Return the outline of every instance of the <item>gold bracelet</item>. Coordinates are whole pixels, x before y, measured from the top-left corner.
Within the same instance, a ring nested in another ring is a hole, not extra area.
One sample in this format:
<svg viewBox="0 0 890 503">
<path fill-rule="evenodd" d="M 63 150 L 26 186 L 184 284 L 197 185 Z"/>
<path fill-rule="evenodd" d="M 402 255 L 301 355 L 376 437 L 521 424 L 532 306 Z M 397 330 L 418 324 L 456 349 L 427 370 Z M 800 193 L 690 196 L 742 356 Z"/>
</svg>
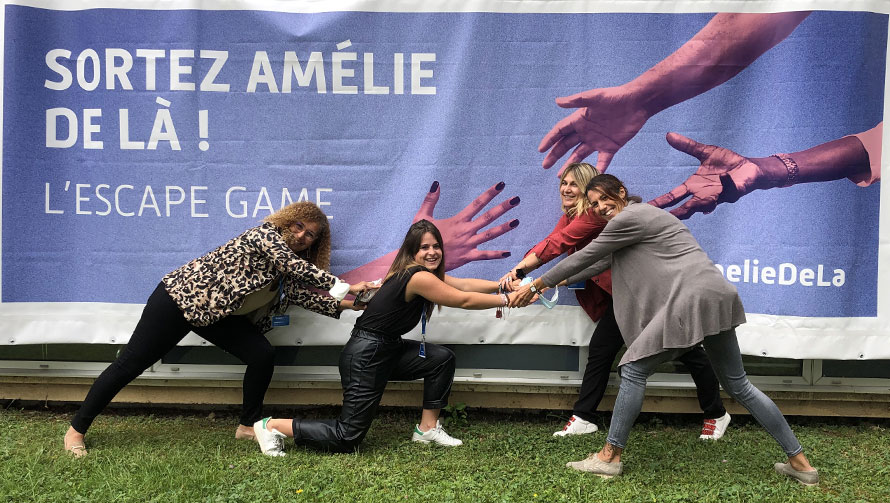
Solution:
<svg viewBox="0 0 890 503">
<path fill-rule="evenodd" d="M 781 187 L 787 187 L 795 184 L 799 174 L 799 165 L 791 158 L 789 154 L 779 153 L 771 156 L 780 160 L 786 168 L 787 172 L 787 176 L 785 182 Z"/>
</svg>

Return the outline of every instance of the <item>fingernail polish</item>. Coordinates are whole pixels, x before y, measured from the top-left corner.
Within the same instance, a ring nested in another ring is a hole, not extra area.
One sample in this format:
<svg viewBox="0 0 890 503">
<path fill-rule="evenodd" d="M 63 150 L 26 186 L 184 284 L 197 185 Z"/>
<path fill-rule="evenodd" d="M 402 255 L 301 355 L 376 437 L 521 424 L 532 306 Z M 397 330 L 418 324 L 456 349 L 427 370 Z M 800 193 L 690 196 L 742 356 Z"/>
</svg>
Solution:
<svg viewBox="0 0 890 503">
<path fill-rule="evenodd" d="M 432 193 L 436 191 L 438 189 L 439 183 L 438 181 L 434 181 L 432 184 L 430 189 L 429 192 Z"/>
<path fill-rule="evenodd" d="M 510 227 L 513 228 L 517 227 L 519 224 L 519 220 L 517 219 L 513 219 L 509 224 Z"/>
<path fill-rule="evenodd" d="M 507 251 L 509 252 L 506 252 L 502 253 L 502 258 L 506 258 L 511 256 L 511 252 Z"/>
<path fill-rule="evenodd" d="M 495 189 L 499 191 L 503 189 L 505 187 L 505 183 L 503 182 L 499 182 L 495 187 Z"/>
<path fill-rule="evenodd" d="M 511 199 L 510 199 L 509 203 L 514 206 L 519 204 L 520 200 L 520 198 L 521 197 L 517 196 Z"/>
</svg>

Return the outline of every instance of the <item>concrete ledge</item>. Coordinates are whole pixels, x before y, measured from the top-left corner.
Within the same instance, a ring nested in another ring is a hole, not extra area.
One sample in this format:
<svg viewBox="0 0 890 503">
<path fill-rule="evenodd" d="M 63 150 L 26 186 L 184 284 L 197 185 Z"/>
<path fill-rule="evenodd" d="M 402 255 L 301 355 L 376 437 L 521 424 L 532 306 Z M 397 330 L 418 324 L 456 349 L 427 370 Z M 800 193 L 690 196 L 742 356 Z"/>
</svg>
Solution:
<svg viewBox="0 0 890 503">
<path fill-rule="evenodd" d="M 789 386 L 782 389 L 763 389 L 787 415 L 866 417 L 890 417 L 890 394 L 853 392 L 835 387 Z M 454 382 L 451 403 L 464 403 L 468 406 L 486 408 L 571 410 L 578 391 L 577 384 L 551 384 Z M 171 405 L 236 405 L 241 403 L 241 383 L 239 379 L 189 379 L 139 378 L 121 391 L 113 403 Z M 62 402 L 81 402 L 95 379 L 87 377 L 0 376 L 0 400 Z M 269 405 L 339 405 L 343 399 L 339 381 L 327 378 L 273 381 L 264 401 Z M 698 413 L 699 409 L 694 388 L 662 385 L 648 387 L 643 412 Z M 422 382 L 394 382 L 389 385 L 382 401 L 383 406 L 419 406 L 422 400 Z M 599 410 L 612 410 L 617 389 L 611 382 Z M 727 410 L 734 414 L 748 414 L 745 410 L 724 395 Z"/>
</svg>

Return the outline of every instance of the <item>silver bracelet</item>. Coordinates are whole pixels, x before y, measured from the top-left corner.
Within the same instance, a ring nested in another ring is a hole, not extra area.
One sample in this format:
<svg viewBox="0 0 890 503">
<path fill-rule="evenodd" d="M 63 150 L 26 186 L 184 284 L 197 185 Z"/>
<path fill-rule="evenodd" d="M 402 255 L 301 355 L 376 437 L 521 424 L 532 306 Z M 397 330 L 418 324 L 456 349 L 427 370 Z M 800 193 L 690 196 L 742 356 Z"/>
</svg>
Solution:
<svg viewBox="0 0 890 503">
<path fill-rule="evenodd" d="M 786 168 L 787 172 L 787 176 L 785 182 L 780 187 L 786 187 L 796 184 L 799 173 L 799 165 L 791 158 L 789 154 L 779 153 L 771 156 L 780 160 Z"/>
</svg>

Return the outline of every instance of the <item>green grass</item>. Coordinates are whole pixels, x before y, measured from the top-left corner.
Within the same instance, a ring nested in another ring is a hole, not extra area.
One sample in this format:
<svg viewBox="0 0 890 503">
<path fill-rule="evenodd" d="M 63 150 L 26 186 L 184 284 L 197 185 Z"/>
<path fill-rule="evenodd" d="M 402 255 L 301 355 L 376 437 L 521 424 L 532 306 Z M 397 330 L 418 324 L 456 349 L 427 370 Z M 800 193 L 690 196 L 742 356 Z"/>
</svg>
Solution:
<svg viewBox="0 0 890 503">
<path fill-rule="evenodd" d="M 565 414 L 527 413 L 511 415 L 475 409 L 469 411 L 469 424 L 448 428 L 453 435 L 464 440 L 465 446 L 448 449 L 410 443 L 410 433 L 420 411 L 387 408 L 379 416 L 357 454 L 324 454 L 288 445 L 287 458 L 265 458 L 253 442 L 233 440 L 236 418 L 229 413 L 185 412 L 162 413 L 112 410 L 99 417 L 87 437 L 88 458 L 76 460 L 62 452 L 62 438 L 70 416 L 67 410 L 0 410 L 0 502 L 398 502 L 464 501 L 469 502 L 771 502 L 890 502 L 890 420 L 867 420 L 791 418 L 793 427 L 822 476 L 822 485 L 809 489 L 772 472 L 772 463 L 784 460 L 781 451 L 764 430 L 746 417 L 736 417 L 723 441 L 707 443 L 697 440 L 699 424 L 696 416 L 643 415 L 637 423 L 625 455 L 625 475 L 609 481 L 567 469 L 564 462 L 580 459 L 603 444 L 604 432 L 585 437 L 553 438 L 550 434 L 562 424 Z M 336 409 L 300 410 L 303 416 L 326 416 L 336 413 Z"/>
</svg>

